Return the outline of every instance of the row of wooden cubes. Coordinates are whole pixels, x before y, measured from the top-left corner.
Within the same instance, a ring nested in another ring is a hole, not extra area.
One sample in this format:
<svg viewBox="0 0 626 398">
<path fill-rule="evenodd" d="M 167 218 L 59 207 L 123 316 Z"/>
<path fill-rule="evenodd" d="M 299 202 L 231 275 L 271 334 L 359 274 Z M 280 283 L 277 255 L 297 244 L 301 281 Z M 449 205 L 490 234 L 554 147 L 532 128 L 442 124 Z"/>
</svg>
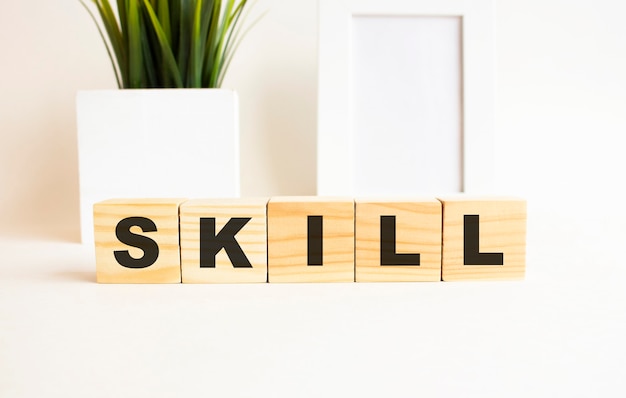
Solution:
<svg viewBox="0 0 626 398">
<path fill-rule="evenodd" d="M 461 195 L 447 198 L 403 199 L 364 199 L 309 197 L 292 197 L 190 200 L 178 199 L 113 199 L 94 204 L 94 211 L 97 281 L 103 283 L 198 283 L 432 281 L 515 279 L 523 278 L 525 273 L 526 225 L 526 203 L 522 199 L 494 197 L 473 198 Z"/>
</svg>

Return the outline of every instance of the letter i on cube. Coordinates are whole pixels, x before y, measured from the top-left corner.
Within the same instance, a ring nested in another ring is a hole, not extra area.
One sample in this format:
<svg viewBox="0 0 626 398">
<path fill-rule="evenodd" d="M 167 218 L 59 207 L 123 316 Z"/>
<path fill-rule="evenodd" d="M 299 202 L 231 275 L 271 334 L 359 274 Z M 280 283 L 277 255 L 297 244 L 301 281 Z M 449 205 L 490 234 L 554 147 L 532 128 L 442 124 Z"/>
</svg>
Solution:
<svg viewBox="0 0 626 398">
<path fill-rule="evenodd" d="M 268 264 L 269 282 L 354 282 L 354 200 L 350 198 L 296 197 L 278 197 L 271 199 L 268 205 Z"/>
</svg>

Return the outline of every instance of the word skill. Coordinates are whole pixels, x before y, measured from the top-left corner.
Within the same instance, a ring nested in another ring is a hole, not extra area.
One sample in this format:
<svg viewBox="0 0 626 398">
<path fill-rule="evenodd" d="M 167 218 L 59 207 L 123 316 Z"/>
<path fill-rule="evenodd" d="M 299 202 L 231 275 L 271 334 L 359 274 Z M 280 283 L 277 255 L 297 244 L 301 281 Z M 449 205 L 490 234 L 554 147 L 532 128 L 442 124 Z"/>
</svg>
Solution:
<svg viewBox="0 0 626 398">
<path fill-rule="evenodd" d="M 452 197 L 408 199 L 367 199 L 308 197 L 291 197 L 224 199 L 112 199 L 94 204 L 94 225 L 97 281 L 103 283 L 211 283 L 390 282 L 483 280 L 523 279 L 525 274 L 526 228 L 526 203 L 523 199 L 495 197 L 472 197 L 460 195 Z"/>
</svg>

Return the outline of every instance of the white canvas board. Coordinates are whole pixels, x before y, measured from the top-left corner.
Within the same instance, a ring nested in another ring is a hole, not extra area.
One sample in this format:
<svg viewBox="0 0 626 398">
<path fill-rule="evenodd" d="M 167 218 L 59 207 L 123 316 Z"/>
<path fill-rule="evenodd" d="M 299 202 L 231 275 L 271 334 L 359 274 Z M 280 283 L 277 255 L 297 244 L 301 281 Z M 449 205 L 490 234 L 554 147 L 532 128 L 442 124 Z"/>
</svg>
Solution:
<svg viewBox="0 0 626 398">
<path fill-rule="evenodd" d="M 317 173 L 317 194 L 322 195 L 352 195 L 376 192 L 387 194 L 417 192 L 414 185 L 408 192 L 399 191 L 392 187 L 388 176 L 375 175 L 366 161 L 374 159 L 371 153 L 380 142 L 371 139 L 379 129 L 364 133 L 361 128 L 364 123 L 361 118 L 370 105 L 356 102 L 365 101 L 390 101 L 390 91 L 384 87 L 376 87 L 364 77 L 355 76 L 355 72 L 366 74 L 368 66 L 356 58 L 368 53 L 355 54 L 359 49 L 359 41 L 365 42 L 362 30 L 365 19 L 372 18 L 382 24 L 391 19 L 407 18 L 415 31 L 429 23 L 414 23 L 420 18 L 439 24 L 442 20 L 458 21 L 460 52 L 456 52 L 457 46 L 451 43 L 452 27 L 444 28 L 445 23 L 440 24 L 439 29 L 450 29 L 447 34 L 430 35 L 433 46 L 450 49 L 460 57 L 460 63 L 450 58 L 446 68 L 433 68 L 437 73 L 443 72 L 453 74 L 448 68 L 459 68 L 460 91 L 459 113 L 461 156 L 452 155 L 459 143 L 455 138 L 447 148 L 450 152 L 436 154 L 446 159 L 446 168 L 437 172 L 444 177 L 434 185 L 434 181 L 425 180 L 420 183 L 423 192 L 435 191 L 439 194 L 448 192 L 491 193 L 493 184 L 494 136 L 494 0 L 475 0 L 470 2 L 462 0 L 388 0 L 383 2 L 375 0 L 319 0 L 319 63 Z M 456 123 L 450 107 L 444 106 L 425 119 L 409 115 L 407 109 L 401 112 L 404 122 L 390 121 L 389 115 L 365 115 L 366 124 L 376 122 L 377 118 L 408 127 L 412 131 L 420 124 L 432 127 L 438 117 L 443 120 L 437 128 L 449 130 L 446 140 L 455 134 L 450 126 Z M 438 83 L 426 83 L 440 96 L 448 96 L 447 105 L 454 104 L 447 84 L 456 85 L 455 78 L 447 82 L 443 79 Z M 429 70 L 417 68 L 414 73 L 398 79 L 406 85 L 414 84 L 424 77 L 418 75 Z M 397 112 L 406 105 L 397 102 L 388 108 L 390 113 Z M 396 61 L 406 56 L 405 50 L 395 50 L 392 55 Z M 404 171 L 423 168 L 420 164 L 408 164 Z M 393 139 L 407 146 L 401 133 Z M 396 161 L 406 162 L 407 155 L 394 157 Z M 409 172 L 404 179 L 411 180 L 417 177 Z M 443 62 L 444 55 L 430 57 Z M 443 142 L 430 142 L 436 147 L 442 147 Z M 424 107 L 420 100 L 413 99 L 416 105 Z M 437 139 L 445 140 L 446 134 L 439 134 Z M 408 65 L 403 72 L 412 68 L 410 59 Z M 452 165 L 457 159 L 461 162 L 459 166 Z M 454 176 L 455 171 L 461 173 L 458 178 Z M 399 76 L 385 76 L 392 80 Z"/>
<path fill-rule="evenodd" d="M 404 195 L 431 193 L 436 194 L 462 191 L 462 168 L 461 27 L 461 17 L 439 17 L 356 16 L 352 18 L 352 69 L 353 87 L 352 92 L 354 148 L 354 190 L 357 195 L 397 194 Z"/>
</svg>

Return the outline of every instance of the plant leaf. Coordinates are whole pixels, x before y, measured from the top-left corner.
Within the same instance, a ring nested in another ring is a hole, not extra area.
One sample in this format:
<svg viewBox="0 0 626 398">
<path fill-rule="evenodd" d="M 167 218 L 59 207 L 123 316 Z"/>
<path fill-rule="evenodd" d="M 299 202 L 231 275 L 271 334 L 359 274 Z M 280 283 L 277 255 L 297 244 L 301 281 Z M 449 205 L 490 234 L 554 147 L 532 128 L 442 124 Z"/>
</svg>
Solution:
<svg viewBox="0 0 626 398">
<path fill-rule="evenodd" d="M 143 2 L 149 15 L 152 26 L 159 42 L 164 65 L 169 71 L 171 76 L 175 83 L 176 87 L 180 88 L 184 87 L 181 75 L 171 48 L 164 31 L 153 9 L 148 0 L 143 0 Z"/>
<path fill-rule="evenodd" d="M 188 26 L 192 26 L 193 20 L 193 13 L 195 9 L 195 0 L 180 0 L 180 4 L 179 33 L 179 39 L 177 57 L 178 68 L 183 74 L 181 75 L 184 80 L 184 86 L 188 88 L 187 76 L 186 71 L 188 70 L 188 66 L 190 54 L 190 50 L 191 32 Z"/>
<path fill-rule="evenodd" d="M 165 36 L 171 47 L 171 26 L 170 21 L 169 0 L 159 0 L 158 3 L 157 15 Z M 177 1 L 172 1 L 173 4 Z"/>
<path fill-rule="evenodd" d="M 118 88 L 124 88 L 119 74 L 117 65 L 112 53 L 109 42 L 106 39 L 103 32 L 94 15 L 87 5 L 85 4 L 83 0 L 79 0 L 80 2 L 87 11 L 94 22 L 96 26 L 100 36 L 104 44 L 113 68 Z"/>
<path fill-rule="evenodd" d="M 230 64 L 234 50 L 238 47 L 240 41 L 239 36 L 241 32 L 241 27 L 238 23 L 242 15 L 248 0 L 242 0 L 235 9 L 233 13 L 229 18 L 229 24 L 226 40 L 224 47 L 222 59 L 220 61 L 218 74 L 216 84 L 220 88 L 225 74 Z M 246 14 L 244 18 L 248 16 L 248 12 L 252 7 L 246 9 Z M 252 23 L 255 24 L 259 21 L 262 16 L 261 16 Z M 245 34 L 250 29 L 246 29 Z"/>
<path fill-rule="evenodd" d="M 221 19 L 220 28 L 217 39 L 217 47 L 215 51 L 215 57 L 213 60 L 212 65 L 211 76 L 209 84 L 212 87 L 217 87 L 217 78 L 220 71 L 220 67 L 224 54 L 225 36 L 227 31 L 230 24 L 230 17 L 234 4 L 234 0 L 227 0 L 226 8 Z"/>
<path fill-rule="evenodd" d="M 203 87 L 214 87 L 211 83 L 211 77 L 216 56 L 219 27 L 219 23 L 222 6 L 221 0 L 215 0 L 213 4 L 211 17 L 210 19 L 208 35 L 205 46 L 205 58 L 203 64 L 203 74 L 202 79 L 203 83 Z"/>
<path fill-rule="evenodd" d="M 125 71 L 126 55 L 126 49 L 120 29 L 117 20 L 108 0 L 91 0 L 96 6 L 100 15 L 102 24 L 103 25 L 108 36 L 109 42 L 117 60 L 118 66 L 123 83 L 125 83 L 126 75 Z"/>
<path fill-rule="evenodd" d="M 119 18 L 120 25 L 121 43 L 125 43 L 127 32 L 126 33 L 128 23 L 127 19 L 126 8 L 126 0 L 117 0 L 117 10 Z M 106 1 L 108 0 L 103 0 Z"/>
<path fill-rule="evenodd" d="M 207 3 L 202 0 L 198 0 L 194 11 L 191 32 L 189 54 L 189 66 L 187 82 L 189 87 L 202 87 L 202 63 L 204 59 L 205 43 L 206 32 L 208 29 L 208 25 L 202 22 L 209 19 L 206 15 L 206 11 L 209 10 Z"/>
<path fill-rule="evenodd" d="M 138 0 L 128 0 L 127 4 L 128 8 L 127 12 L 128 18 L 128 42 L 129 64 L 129 88 L 143 88 L 143 57 L 141 37 L 141 24 Z"/>
<path fill-rule="evenodd" d="M 166 38 L 168 42 L 169 47 L 172 48 L 171 24 L 170 19 L 169 0 L 157 0 L 157 16 L 163 29 Z M 158 71 L 160 75 L 160 85 L 163 87 L 171 87 L 171 79 L 164 64 L 163 58 L 161 55 L 157 61 L 158 63 Z M 171 3 L 176 3 L 176 1 L 172 1 Z"/>
<path fill-rule="evenodd" d="M 220 74 L 217 81 L 218 87 L 221 87 L 224 78 L 232 60 L 243 39 L 247 34 L 255 25 L 261 21 L 264 16 L 269 12 L 265 11 L 246 27 L 246 28 L 242 33 L 242 26 L 240 25 L 236 27 L 235 37 L 234 37 L 232 45 L 227 48 L 227 52 L 225 62 L 221 69 Z M 244 16 L 244 20 L 248 16 Z"/>
<path fill-rule="evenodd" d="M 152 36 L 154 36 L 153 32 L 149 31 L 146 23 L 142 23 L 140 28 L 141 28 L 142 51 L 144 76 L 143 83 L 144 87 L 154 87 L 152 88 L 162 87 L 158 70 L 163 70 L 163 68 L 159 67 L 160 64 L 158 60 L 159 56 L 158 45 L 158 40 Z"/>
<path fill-rule="evenodd" d="M 172 87 L 219 87 L 243 37 L 250 29 L 242 29 L 243 10 L 249 11 L 248 0 L 115 0 L 116 9 L 111 7 L 111 0 L 79 0 L 96 25 L 112 65 L 117 83 L 119 88 Z M 90 9 L 89 1 L 96 10 Z"/>
<path fill-rule="evenodd" d="M 171 33 L 170 41 L 173 53 L 176 54 L 178 53 L 179 41 L 180 30 L 181 8 L 181 1 L 172 1 L 168 2 L 169 6 L 170 27 Z"/>
</svg>

